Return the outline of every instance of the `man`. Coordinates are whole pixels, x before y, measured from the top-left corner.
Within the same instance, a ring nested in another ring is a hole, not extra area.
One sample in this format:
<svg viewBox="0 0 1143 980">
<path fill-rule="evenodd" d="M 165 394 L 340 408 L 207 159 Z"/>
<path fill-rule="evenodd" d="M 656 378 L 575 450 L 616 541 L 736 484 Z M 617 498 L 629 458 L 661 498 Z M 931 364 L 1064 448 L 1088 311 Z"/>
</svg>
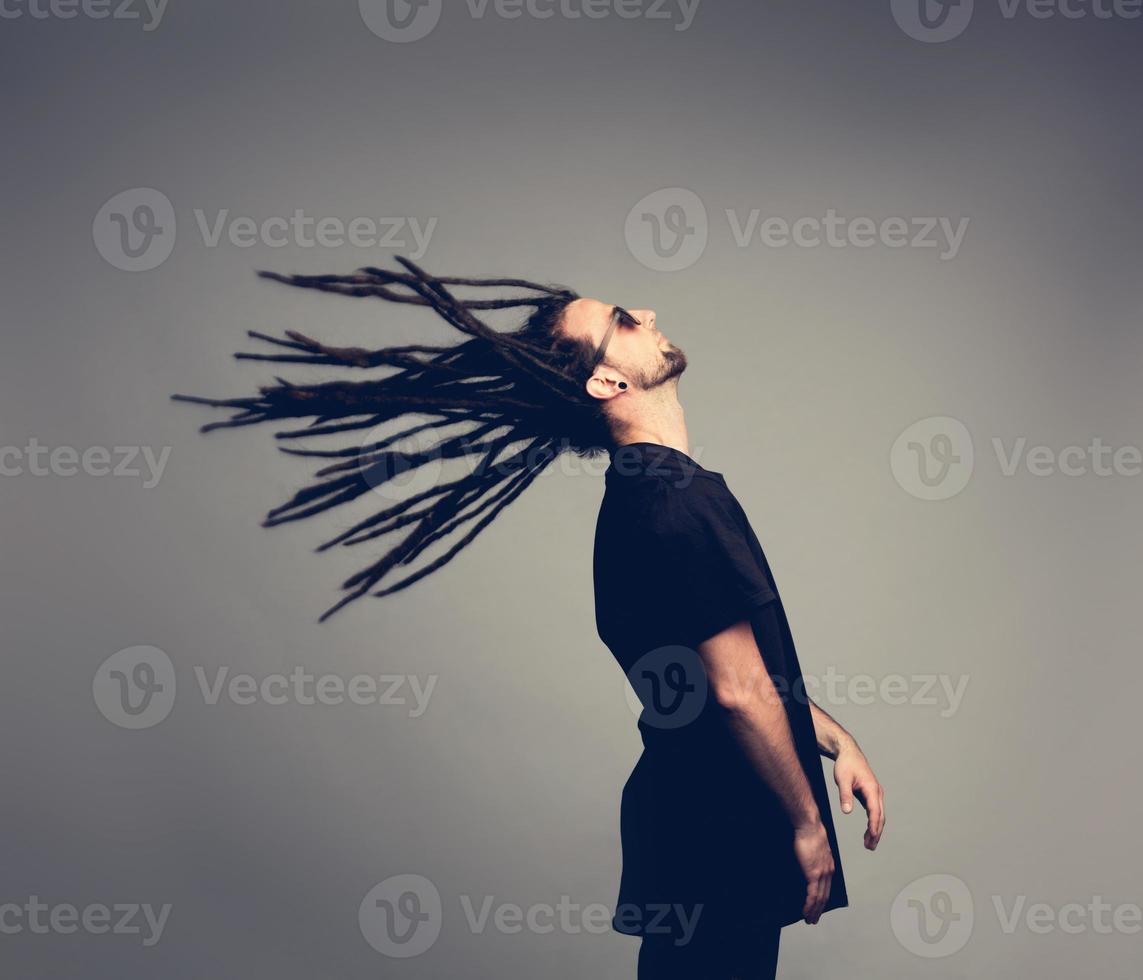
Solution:
<svg viewBox="0 0 1143 980">
<path fill-rule="evenodd" d="M 802 918 L 811 923 L 847 901 L 818 750 L 832 759 L 845 813 L 856 795 L 869 811 L 866 848 L 875 849 L 884 825 L 881 789 L 852 737 L 805 696 L 788 624 L 762 549 L 724 478 L 691 459 L 677 387 L 686 355 L 660 334 L 652 310 L 625 311 L 561 288 L 518 279 L 434 277 L 401 256 L 404 273 L 369 266 L 350 275 L 263 276 L 301 288 L 429 308 L 468 338 L 455 345 L 409 345 L 376 349 L 331 346 L 291 330 L 282 339 L 251 331 L 250 335 L 288 352 L 237 355 L 248 360 L 322 366 L 354 372 L 391 368 L 392 374 L 360 380 L 276 380 L 253 395 L 224 399 L 174 395 L 179 400 L 234 410 L 232 418 L 202 426 L 202 431 L 310 418 L 310 423 L 275 433 L 283 441 L 366 432 L 359 442 L 337 449 L 283 448 L 292 454 L 323 459 L 317 480 L 268 513 L 267 527 L 299 520 L 364 499 L 383 502 L 377 512 L 347 523 L 317 550 L 353 545 L 402 531 L 402 538 L 342 584 L 346 594 L 320 617 L 326 619 L 394 575 L 404 577 L 371 592 L 384 597 L 408 587 L 451 561 L 562 452 L 612 456 L 596 531 L 595 574 L 598 631 L 628 674 L 645 705 L 639 724 L 646 748 L 624 791 L 622 822 L 624 869 L 614 927 L 641 936 L 640 977 L 772 978 L 780 927 Z M 433 486 L 410 495 L 390 497 L 386 484 L 427 463 L 440 468 Z M 531 310 L 518 330 L 494 330 L 481 312 Z M 460 536 L 436 559 L 414 567 L 428 548 Z M 435 444 L 401 449 L 403 437 L 436 435 Z M 471 463 L 449 478 L 446 466 L 461 459 Z M 495 290 L 464 299 L 453 290 Z M 378 435 L 388 422 L 407 427 Z"/>
<path fill-rule="evenodd" d="M 805 695 L 799 664 L 776 585 L 756 535 L 721 474 L 704 468 L 689 456 L 686 423 L 676 389 L 687 364 L 684 352 L 662 335 L 653 310 L 627 310 L 589 299 L 577 299 L 567 306 L 559 330 L 593 347 L 593 370 L 584 387 L 588 395 L 604 405 L 615 441 L 596 527 L 594 561 L 597 629 L 645 704 L 639 723 L 645 749 L 624 790 L 621 822 L 624 867 L 614 928 L 642 936 L 639 978 L 774 977 L 780 928 L 801 918 L 813 925 L 825 911 L 848 905 L 827 790 L 817 752 L 832 758 L 844 812 L 850 812 L 855 794 L 869 810 L 864 846 L 875 850 L 884 828 L 883 792 L 854 739 Z"/>
</svg>

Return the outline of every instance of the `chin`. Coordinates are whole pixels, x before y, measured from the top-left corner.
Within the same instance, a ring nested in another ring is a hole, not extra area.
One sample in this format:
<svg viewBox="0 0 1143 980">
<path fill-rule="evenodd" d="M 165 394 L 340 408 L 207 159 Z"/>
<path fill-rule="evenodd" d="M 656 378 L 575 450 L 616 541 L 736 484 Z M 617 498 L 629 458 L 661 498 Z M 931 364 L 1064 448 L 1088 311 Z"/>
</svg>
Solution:
<svg viewBox="0 0 1143 980">
<path fill-rule="evenodd" d="M 685 353 L 681 349 L 673 348 L 664 352 L 664 358 L 668 367 L 663 378 L 666 379 L 680 375 L 687 369 L 687 361 Z"/>
</svg>

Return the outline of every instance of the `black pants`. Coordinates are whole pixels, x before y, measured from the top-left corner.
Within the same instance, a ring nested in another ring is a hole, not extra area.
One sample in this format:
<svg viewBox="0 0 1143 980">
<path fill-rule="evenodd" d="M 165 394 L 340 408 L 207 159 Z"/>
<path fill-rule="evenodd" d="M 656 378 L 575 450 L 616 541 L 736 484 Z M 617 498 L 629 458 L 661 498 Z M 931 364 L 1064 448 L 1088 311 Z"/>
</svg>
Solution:
<svg viewBox="0 0 1143 980">
<path fill-rule="evenodd" d="M 753 928 L 748 931 L 725 928 L 713 920 L 701 920 L 689 942 L 679 944 L 669 935 L 647 935 L 641 941 L 638 964 L 638 980 L 773 980 L 776 972 L 781 926 L 767 925 Z"/>
</svg>

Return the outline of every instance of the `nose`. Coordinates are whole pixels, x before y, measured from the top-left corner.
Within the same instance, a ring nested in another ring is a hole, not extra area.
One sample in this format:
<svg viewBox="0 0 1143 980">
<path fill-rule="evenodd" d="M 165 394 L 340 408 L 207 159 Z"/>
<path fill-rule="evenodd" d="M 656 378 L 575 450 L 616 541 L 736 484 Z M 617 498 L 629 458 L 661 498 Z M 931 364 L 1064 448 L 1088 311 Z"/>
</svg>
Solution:
<svg viewBox="0 0 1143 980">
<path fill-rule="evenodd" d="M 633 310 L 632 313 L 640 322 L 642 326 L 655 333 L 656 327 L 656 313 L 652 310 Z"/>
</svg>

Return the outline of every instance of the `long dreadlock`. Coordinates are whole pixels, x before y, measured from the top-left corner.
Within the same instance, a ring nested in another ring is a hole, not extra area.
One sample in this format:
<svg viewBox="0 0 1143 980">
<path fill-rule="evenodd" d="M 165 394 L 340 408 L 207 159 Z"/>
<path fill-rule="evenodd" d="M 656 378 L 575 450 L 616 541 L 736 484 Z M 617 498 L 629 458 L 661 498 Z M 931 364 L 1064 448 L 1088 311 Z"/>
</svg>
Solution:
<svg viewBox="0 0 1143 980">
<path fill-rule="evenodd" d="M 408 565 L 429 546 L 474 521 L 475 525 L 442 555 L 406 577 L 372 593 L 380 597 L 402 590 L 452 560 L 564 450 L 586 458 L 598 456 L 614 444 L 601 404 L 587 396 L 582 385 L 591 372 L 591 345 L 562 335 L 558 329 L 565 307 L 579 296 L 569 289 L 516 279 L 432 277 L 407 258 L 396 257 L 407 273 L 366 266 L 351 275 L 304 276 L 259 272 L 265 278 L 302 288 L 428 307 L 470 339 L 451 346 L 408 345 L 383 348 L 331 347 L 290 329 L 281 339 L 251 330 L 249 336 L 295 353 L 235 353 L 238 359 L 331 366 L 354 369 L 397 368 L 380 379 L 299 384 L 278 377 L 255 396 L 221 399 L 174 394 L 172 399 L 236 410 L 231 418 L 201 426 L 201 432 L 278 420 L 312 418 L 308 426 L 275 433 L 283 441 L 372 428 L 410 413 L 432 419 L 386 437 L 346 448 L 318 450 L 279 446 L 287 454 L 338 460 L 316 471 L 315 481 L 269 512 L 262 525 L 269 527 L 305 518 L 341 506 L 430 461 L 476 457 L 472 472 L 400 500 L 351 526 L 315 549 L 356 545 L 412 524 L 410 532 L 377 560 L 341 584 L 348 593 L 319 617 L 321 622 L 374 587 L 398 566 Z M 523 325 L 512 331 L 494 330 L 474 314 L 477 310 L 531 309 Z M 399 439 L 464 423 L 469 428 L 458 434 L 431 433 L 438 440 L 426 450 L 395 448 Z M 522 295 L 460 299 L 447 287 L 523 291 Z"/>
</svg>

